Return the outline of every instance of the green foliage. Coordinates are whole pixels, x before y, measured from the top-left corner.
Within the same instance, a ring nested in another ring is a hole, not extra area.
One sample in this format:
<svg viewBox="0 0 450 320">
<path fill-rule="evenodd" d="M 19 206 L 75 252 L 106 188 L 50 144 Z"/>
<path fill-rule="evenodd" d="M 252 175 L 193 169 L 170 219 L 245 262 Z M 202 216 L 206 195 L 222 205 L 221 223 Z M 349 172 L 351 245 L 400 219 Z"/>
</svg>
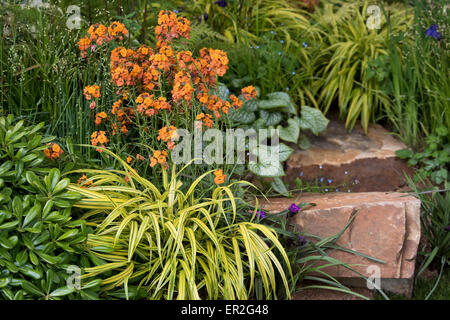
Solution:
<svg viewBox="0 0 450 320">
<path fill-rule="evenodd" d="M 450 116 L 448 100 L 450 93 L 448 66 L 449 59 L 448 34 L 449 20 L 445 10 L 447 2 L 443 0 L 433 1 L 414 1 L 414 14 L 412 27 L 407 30 L 396 30 L 397 22 L 391 17 L 388 21 L 390 28 L 389 33 L 389 62 L 382 72 L 386 71 L 389 73 L 384 90 L 392 97 L 392 107 L 384 110 L 388 118 L 403 141 L 413 147 L 418 147 L 422 141 L 420 136 L 429 134 L 439 127 L 450 127 Z M 426 31 L 432 25 L 436 25 L 442 36 L 441 41 L 426 35 Z M 387 8 L 383 13 L 388 16 Z"/>
<path fill-rule="evenodd" d="M 78 298 L 80 293 L 82 298 L 96 297 L 94 290 L 78 290 L 66 287 L 66 281 L 71 274 L 65 271 L 70 265 L 89 265 L 86 257 L 82 258 L 83 243 L 86 239 L 88 230 L 83 220 L 72 220 L 71 209 L 73 202 L 79 199 L 80 195 L 67 189 L 69 178 L 62 179 L 59 170 L 43 167 L 45 143 L 54 137 L 43 138 L 38 133 L 44 123 L 35 126 L 25 127 L 23 120 L 13 124 L 13 116 L 0 118 L 0 206 L 0 286 L 3 299 L 59 299 L 67 294 L 71 298 Z M 94 286 L 96 282 L 91 282 L 88 286 Z M 48 172 L 47 176 L 41 177 L 44 172 Z"/>
<path fill-rule="evenodd" d="M 425 236 L 430 246 L 428 253 L 425 253 L 426 259 L 419 273 L 435 259 L 439 260 L 443 257 L 449 261 L 450 253 L 450 233 L 449 229 L 450 223 L 450 193 L 448 187 L 448 181 L 445 185 L 445 189 L 441 190 L 433 185 L 428 179 L 420 175 L 416 175 L 415 180 L 408 177 L 408 182 L 414 193 L 421 201 L 421 214 L 422 232 Z M 418 187 L 422 185 L 425 187 Z"/>
<path fill-rule="evenodd" d="M 320 45 L 316 46 L 316 52 L 312 54 L 311 67 L 315 70 L 310 72 L 316 77 L 311 84 L 312 91 L 318 98 L 318 103 L 326 114 L 334 102 L 338 104 L 340 116 L 345 119 L 345 124 L 349 129 L 353 128 L 356 120 L 360 118 L 362 126 L 366 132 L 369 121 L 376 120 L 379 112 L 391 106 L 386 92 L 382 90 L 384 75 L 380 73 L 374 73 L 374 67 L 383 62 L 387 53 L 389 37 L 389 29 L 385 17 L 380 17 L 380 28 L 370 30 L 366 25 L 368 19 L 367 8 L 370 2 L 364 1 L 344 2 L 341 6 L 326 3 L 312 14 L 311 19 L 317 23 L 314 27 L 318 29 L 321 35 Z M 406 30 L 410 17 L 405 9 L 399 10 L 399 6 L 390 6 L 392 29 L 396 31 Z"/>
<path fill-rule="evenodd" d="M 89 235 L 88 244 L 90 252 L 106 262 L 98 266 L 86 269 L 85 277 L 101 275 L 109 271 L 113 274 L 102 281 L 106 292 L 123 287 L 126 297 L 145 297 L 151 299 L 250 299 L 255 289 L 256 281 L 261 281 L 265 298 L 277 298 L 275 287 L 284 287 L 289 298 L 288 275 L 290 271 L 289 261 L 273 229 L 251 222 L 236 222 L 237 203 L 229 187 L 219 186 L 214 189 L 210 197 L 195 197 L 195 191 L 201 182 L 211 171 L 199 176 L 184 193 L 181 189 L 183 183 L 180 179 L 183 169 L 177 173 L 174 166 L 170 177 L 162 167 L 163 186 L 161 190 L 144 178 L 113 153 L 104 150 L 111 156 L 116 158 L 123 165 L 124 171 L 86 170 L 95 185 L 85 189 L 70 184 L 69 189 L 80 193 L 84 196 L 75 206 L 91 210 L 86 215 L 97 227 L 95 234 Z M 285 270 L 281 267 L 280 259 L 288 266 Z M 276 258 L 274 251 L 280 252 L 281 259 Z M 274 280 L 278 273 L 280 282 Z"/>
<path fill-rule="evenodd" d="M 423 248 L 421 253 L 425 258 L 417 273 L 416 280 L 427 267 L 432 266 L 435 270 L 440 265 L 440 272 L 435 284 L 425 299 L 428 299 L 433 293 L 437 287 L 444 271 L 450 264 L 450 192 L 448 180 L 445 183 L 445 190 L 440 190 L 434 186 L 424 175 L 417 174 L 414 180 L 407 176 L 408 183 L 414 192 L 415 196 L 419 198 L 421 202 L 421 221 L 422 233 L 426 238 L 426 244 Z M 425 186 L 426 190 L 424 192 L 420 186 Z"/>
<path fill-rule="evenodd" d="M 316 135 L 322 132 L 326 129 L 328 122 L 320 110 L 306 106 L 301 106 L 300 116 L 298 116 L 297 107 L 286 92 L 273 92 L 266 95 L 266 99 L 254 99 L 245 102 L 240 109 L 230 111 L 229 118 L 233 121 L 234 125 L 246 129 L 254 128 L 257 132 L 264 130 L 276 129 L 278 133 L 279 139 L 287 143 L 297 144 L 300 148 L 304 148 L 310 144 L 306 136 L 301 134 L 301 130 L 309 130 Z M 248 150 L 259 158 L 256 163 L 249 163 L 248 168 L 251 172 L 261 177 L 276 178 L 271 180 L 272 187 L 276 192 L 286 195 L 288 194 L 286 187 L 280 179 L 277 178 L 285 175 L 282 164 L 288 158 L 294 149 L 283 143 L 278 144 L 278 146 L 269 146 L 268 141 L 260 141 L 260 145 L 253 149 Z M 279 155 L 279 161 L 275 161 L 271 155 L 276 154 L 277 150 Z M 274 138 L 275 131 L 269 135 L 268 139 Z"/>
<path fill-rule="evenodd" d="M 408 159 L 408 164 L 412 166 L 419 166 L 418 172 L 421 176 L 430 177 L 433 182 L 440 184 L 449 180 L 450 149 L 449 132 L 447 128 L 443 127 L 435 128 L 434 132 L 426 137 L 426 146 L 423 151 L 414 153 L 411 149 L 404 149 L 396 151 L 397 156 L 402 159 Z"/>
</svg>

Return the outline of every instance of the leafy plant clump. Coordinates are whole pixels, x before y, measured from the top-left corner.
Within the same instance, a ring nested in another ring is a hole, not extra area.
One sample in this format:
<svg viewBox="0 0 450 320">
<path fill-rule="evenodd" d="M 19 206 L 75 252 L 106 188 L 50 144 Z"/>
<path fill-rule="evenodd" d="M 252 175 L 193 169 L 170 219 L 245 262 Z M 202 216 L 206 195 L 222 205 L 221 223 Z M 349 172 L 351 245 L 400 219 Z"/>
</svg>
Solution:
<svg viewBox="0 0 450 320">
<path fill-rule="evenodd" d="M 121 289 L 127 298 L 172 299 L 250 299 L 255 292 L 255 281 L 259 280 L 262 284 L 263 295 L 267 298 L 276 298 L 276 288 L 283 286 L 286 296 L 290 297 L 288 279 L 291 275 L 289 260 L 275 233 L 271 228 L 252 222 L 236 222 L 237 203 L 229 186 L 217 186 L 209 197 L 195 197 L 195 191 L 204 178 L 212 172 L 207 172 L 197 178 L 184 193 L 181 189 L 183 183 L 180 177 L 185 167 L 177 173 L 173 166 L 170 177 L 162 164 L 162 189 L 158 188 L 117 156 L 105 149 L 107 154 L 117 159 L 123 165 L 124 171 L 87 170 L 92 176 L 87 180 L 93 183 L 87 188 L 82 188 L 77 185 L 70 185 L 68 189 L 81 193 L 83 197 L 75 206 L 91 210 L 85 215 L 96 227 L 95 234 L 89 235 L 88 242 L 89 251 L 104 262 L 96 267 L 86 268 L 84 278 L 103 276 L 103 291 L 114 293 Z M 279 252 L 281 259 L 287 267 L 286 272 L 273 252 Z M 281 282 L 277 283 L 274 276 L 278 274 Z"/>
<path fill-rule="evenodd" d="M 291 147 L 285 143 L 298 145 L 301 149 L 307 149 L 310 143 L 306 135 L 301 134 L 301 130 L 310 130 L 313 134 L 317 135 L 325 130 L 329 121 L 325 117 L 320 110 L 306 106 L 302 106 L 299 115 L 296 107 L 287 93 L 283 92 L 274 92 L 266 95 L 266 99 L 254 99 L 244 102 L 242 108 L 231 111 L 229 117 L 235 125 L 245 129 L 268 130 L 274 129 L 274 135 L 269 132 L 268 140 L 278 134 L 279 139 L 285 142 L 274 146 L 260 144 L 248 151 L 258 156 L 258 163 L 248 163 L 248 169 L 257 176 L 264 177 L 273 178 L 271 183 L 274 190 L 282 194 L 287 194 L 288 192 L 280 177 L 285 175 L 282 163 L 287 160 L 293 151 Z M 274 161 L 270 155 L 275 153 L 262 151 L 271 151 L 270 148 L 278 148 L 279 161 Z"/>
<path fill-rule="evenodd" d="M 0 277 L 1 299 L 59 299 L 63 296 L 73 299 L 80 298 L 96 298 L 96 290 L 88 289 L 98 285 L 97 279 L 78 287 L 70 281 L 71 272 L 66 271 L 73 267 L 79 269 L 83 266 L 89 266 L 89 261 L 83 254 L 83 244 L 87 237 L 88 230 L 83 220 L 72 220 L 71 209 L 74 202 L 81 197 L 78 193 L 67 190 L 69 179 L 62 179 L 58 169 L 44 167 L 45 154 L 54 158 L 59 156 L 60 150 L 56 147 L 50 151 L 45 143 L 51 141 L 53 137 L 42 138 L 38 133 L 43 124 L 25 127 L 23 120 L 14 125 L 12 116 L 0 118 L 0 158 L 2 162 L 0 166 Z"/>
<path fill-rule="evenodd" d="M 396 151 L 397 156 L 402 159 L 408 159 L 408 164 L 412 166 L 418 166 L 418 173 L 423 177 L 428 177 L 437 184 L 441 184 L 449 180 L 449 176 L 450 150 L 449 132 L 447 128 L 443 127 L 439 127 L 431 134 L 426 137 L 426 148 L 421 152 L 415 152 L 410 149 L 404 149 Z"/>
</svg>

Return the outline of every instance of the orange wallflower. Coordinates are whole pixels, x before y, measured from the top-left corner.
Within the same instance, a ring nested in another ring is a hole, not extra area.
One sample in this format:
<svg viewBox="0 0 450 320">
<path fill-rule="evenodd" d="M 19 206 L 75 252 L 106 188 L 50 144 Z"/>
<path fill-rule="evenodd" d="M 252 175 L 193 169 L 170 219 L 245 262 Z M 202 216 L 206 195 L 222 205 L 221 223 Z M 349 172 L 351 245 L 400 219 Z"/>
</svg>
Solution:
<svg viewBox="0 0 450 320">
<path fill-rule="evenodd" d="M 105 131 L 94 131 L 91 135 L 91 143 L 93 146 L 97 146 L 99 143 L 102 148 L 106 148 L 105 146 L 109 141 L 109 140 L 106 135 Z M 102 150 L 100 149 L 95 149 L 99 152 L 102 152 Z"/>
<path fill-rule="evenodd" d="M 159 151 L 161 150 L 156 150 L 150 158 L 150 166 L 153 167 L 158 163 L 164 165 L 166 165 L 167 159 L 167 153 L 165 150 Z"/>
<path fill-rule="evenodd" d="M 214 171 L 215 179 L 216 180 L 214 180 L 216 184 L 220 184 L 224 183 L 225 179 L 226 179 L 226 175 L 223 174 L 223 170 L 221 169 L 217 169 L 219 170 Z"/>
<path fill-rule="evenodd" d="M 253 98 L 254 99 L 256 98 L 257 94 L 256 88 L 253 86 L 248 86 L 246 87 L 241 89 L 242 96 L 243 96 L 245 100 L 249 100 Z"/>
<path fill-rule="evenodd" d="M 238 98 L 233 94 L 232 95 L 231 93 L 230 98 L 232 101 L 232 106 L 236 109 L 238 109 L 242 107 L 243 103 L 243 101 Z"/>
<path fill-rule="evenodd" d="M 96 116 L 95 123 L 96 125 L 100 125 L 102 123 L 102 119 L 107 119 L 108 117 L 106 113 L 104 112 L 99 112 L 101 113 L 97 113 Z"/>
<path fill-rule="evenodd" d="M 123 36 L 124 36 L 128 35 L 128 31 L 123 24 L 117 21 L 114 21 L 108 28 L 108 32 L 110 37 L 115 38 L 119 38 L 119 40 L 123 40 Z"/>
<path fill-rule="evenodd" d="M 54 160 L 60 157 L 60 156 L 63 152 L 63 151 L 60 146 L 56 143 L 47 143 L 47 148 L 43 150 L 44 153 L 46 157 L 52 160 Z"/>
<path fill-rule="evenodd" d="M 171 90 L 173 100 L 176 102 L 180 100 L 181 99 L 183 99 L 187 101 L 191 101 L 192 99 L 192 95 L 195 89 L 192 86 L 190 75 L 184 71 L 180 71 L 175 74 L 175 75 L 172 92 Z"/>
<path fill-rule="evenodd" d="M 102 24 L 93 24 L 95 25 L 91 25 L 88 31 L 90 41 L 93 42 L 95 41 L 97 45 L 102 45 L 104 41 L 110 40 L 107 34 L 107 28 Z"/>
<path fill-rule="evenodd" d="M 83 93 L 85 96 L 87 100 L 91 100 L 93 98 L 91 97 L 98 98 L 101 96 L 100 91 L 100 86 L 96 85 L 92 85 L 90 86 L 86 86 L 83 91 Z"/>
<path fill-rule="evenodd" d="M 184 37 L 189 39 L 190 26 L 190 22 L 188 19 L 180 17 L 177 18 L 176 14 L 172 11 L 160 11 L 158 15 L 158 24 L 155 28 L 155 33 L 159 42 L 159 44 L 166 41 L 170 41 L 174 38 Z"/>
<path fill-rule="evenodd" d="M 200 114 L 196 116 L 196 119 L 202 121 L 204 125 L 210 128 L 211 128 L 213 124 L 212 118 L 213 117 L 209 114 L 200 113 Z"/>
<path fill-rule="evenodd" d="M 132 157 L 130 156 L 129 155 L 126 159 L 126 161 L 128 164 L 132 162 Z"/>
<path fill-rule="evenodd" d="M 93 182 L 91 181 L 87 181 L 87 176 L 84 174 L 78 179 L 77 184 L 79 185 L 83 188 L 85 188 L 89 186 L 90 184 L 91 186 Z"/>
</svg>

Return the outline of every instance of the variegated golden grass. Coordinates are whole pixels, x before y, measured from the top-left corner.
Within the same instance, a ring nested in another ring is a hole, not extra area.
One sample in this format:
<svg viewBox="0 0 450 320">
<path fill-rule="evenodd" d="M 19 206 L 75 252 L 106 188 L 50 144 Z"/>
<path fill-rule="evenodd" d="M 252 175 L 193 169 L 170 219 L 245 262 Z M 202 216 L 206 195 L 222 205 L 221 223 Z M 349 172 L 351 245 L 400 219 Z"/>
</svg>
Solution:
<svg viewBox="0 0 450 320">
<path fill-rule="evenodd" d="M 111 156 L 117 159 L 125 170 L 76 170 L 93 175 L 88 179 L 95 184 L 86 189 L 72 183 L 68 189 L 81 193 L 83 197 L 75 206 L 89 210 L 84 217 L 96 228 L 96 233 L 89 236 L 87 244 L 90 251 L 107 263 L 85 269 L 84 279 L 111 271 L 112 275 L 102 281 L 106 291 L 123 286 L 128 297 L 128 283 L 133 283 L 146 290 L 150 299 L 249 299 L 253 293 L 255 278 L 260 277 L 267 298 L 276 298 L 275 291 L 277 287 L 275 280 L 276 271 L 280 274 L 285 288 L 287 296 L 290 297 L 288 277 L 272 250 L 279 250 L 287 265 L 290 279 L 292 274 L 288 258 L 275 233 L 270 227 L 251 222 L 236 222 L 237 206 L 230 186 L 216 186 L 210 198 L 196 198 L 195 191 L 198 185 L 212 170 L 205 173 L 197 178 L 184 193 L 181 189 L 183 183 L 180 179 L 180 174 L 189 164 L 176 173 L 174 165 L 170 177 L 164 167 L 162 171 L 163 186 L 161 190 L 130 167 L 127 163 L 111 152 L 103 149 Z M 252 185 L 244 180 L 237 183 Z"/>
<path fill-rule="evenodd" d="M 366 74 L 369 68 L 369 62 L 382 55 L 387 55 L 389 36 L 385 18 L 380 11 L 379 29 L 369 29 L 366 25 L 368 19 L 367 8 L 370 3 L 365 1 L 354 1 L 337 6 L 330 3 L 325 3 L 323 9 L 318 10 L 311 16 L 318 24 L 314 27 L 320 30 L 323 46 L 310 64 L 314 66 L 316 78 L 312 84 L 312 90 L 317 97 L 321 108 L 324 112 L 328 111 L 333 102 L 337 102 L 341 116 L 345 117 L 346 128 L 351 129 L 359 117 L 362 126 L 366 132 L 369 121 L 374 119 L 378 108 L 389 109 L 391 104 L 389 97 L 382 89 L 382 85 L 374 78 L 366 81 Z M 406 31 L 412 21 L 411 10 L 401 7 L 390 5 L 393 32 Z"/>
</svg>

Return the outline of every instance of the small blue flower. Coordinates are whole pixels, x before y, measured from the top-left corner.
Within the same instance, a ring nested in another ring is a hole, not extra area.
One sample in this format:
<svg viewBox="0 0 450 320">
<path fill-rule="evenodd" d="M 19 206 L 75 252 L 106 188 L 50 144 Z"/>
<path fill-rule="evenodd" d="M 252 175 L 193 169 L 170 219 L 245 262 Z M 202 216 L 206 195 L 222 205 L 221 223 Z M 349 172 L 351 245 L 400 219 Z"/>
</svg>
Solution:
<svg viewBox="0 0 450 320">
<path fill-rule="evenodd" d="M 345 171 L 344 174 L 347 175 L 348 173 L 348 171 Z"/>
<path fill-rule="evenodd" d="M 349 189 L 346 191 L 349 193 L 352 191 Z"/>
<path fill-rule="evenodd" d="M 329 192 L 328 191 L 327 187 L 326 189 L 324 189 L 325 192 Z"/>
<path fill-rule="evenodd" d="M 176 9 L 174 9 L 173 12 L 177 14 L 180 12 Z"/>
<path fill-rule="evenodd" d="M 319 168 L 322 169 L 324 167 L 321 165 L 319 165 Z"/>
<path fill-rule="evenodd" d="M 292 73 L 292 75 L 295 75 L 296 74 L 294 70 Z"/>
<path fill-rule="evenodd" d="M 215 4 L 223 8 L 227 6 L 228 4 L 226 0 L 218 0 L 220 1 L 216 1 Z"/>
<path fill-rule="evenodd" d="M 436 40 L 440 41 L 442 39 L 442 35 L 441 33 L 437 31 L 437 25 L 433 24 L 426 30 L 426 36 L 435 38 Z"/>
<path fill-rule="evenodd" d="M 334 191 L 339 192 L 339 189 L 338 188 Z"/>
<path fill-rule="evenodd" d="M 328 184 L 330 184 L 334 181 L 331 179 L 326 180 L 328 181 Z"/>
<path fill-rule="evenodd" d="M 322 176 L 320 179 L 320 182 L 323 182 L 324 180 L 324 178 Z"/>
<path fill-rule="evenodd" d="M 256 49 L 259 49 L 259 45 L 258 46 L 257 44 Z"/>
<path fill-rule="evenodd" d="M 305 237 L 301 235 L 299 235 L 298 238 L 300 245 L 301 246 L 305 245 L 306 243 L 307 245 L 307 241 L 306 237 Z"/>
<path fill-rule="evenodd" d="M 271 34 L 275 34 L 275 33 L 272 29 L 270 32 Z"/>
<path fill-rule="evenodd" d="M 308 44 L 304 42 L 303 41 L 303 45 L 305 48 L 308 47 Z"/>
<path fill-rule="evenodd" d="M 265 217 L 265 212 L 262 210 L 257 210 L 256 215 L 260 220 L 264 219 Z"/>
<path fill-rule="evenodd" d="M 279 40 L 281 41 L 279 42 L 283 44 L 284 42 L 284 40 Z"/>
<path fill-rule="evenodd" d="M 303 171 L 301 171 L 299 176 L 302 177 L 304 175 Z"/>
<path fill-rule="evenodd" d="M 279 57 L 281 54 L 281 52 L 278 52 Z"/>
<path fill-rule="evenodd" d="M 287 86 L 286 91 L 289 91 L 291 89 L 288 87 Z"/>
<path fill-rule="evenodd" d="M 253 49 L 253 46 L 249 47 L 252 49 Z"/>
<path fill-rule="evenodd" d="M 299 206 L 298 206 L 294 203 L 293 202 L 289 208 L 289 211 L 293 214 L 295 214 L 299 212 L 300 208 Z"/>
<path fill-rule="evenodd" d="M 284 23 L 281 23 L 281 26 L 284 26 Z"/>
</svg>

